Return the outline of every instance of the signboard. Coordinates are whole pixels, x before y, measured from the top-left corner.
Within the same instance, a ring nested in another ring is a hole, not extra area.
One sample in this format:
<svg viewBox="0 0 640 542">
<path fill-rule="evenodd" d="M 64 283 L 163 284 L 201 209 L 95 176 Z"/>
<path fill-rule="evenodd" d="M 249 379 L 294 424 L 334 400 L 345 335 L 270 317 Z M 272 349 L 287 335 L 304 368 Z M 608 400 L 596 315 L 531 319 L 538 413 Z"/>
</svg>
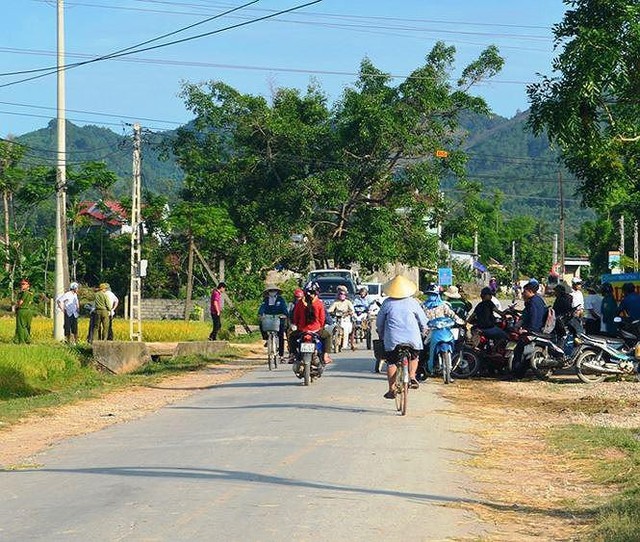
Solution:
<svg viewBox="0 0 640 542">
<path fill-rule="evenodd" d="M 435 152 L 435 156 L 439 158 L 447 158 L 449 153 L 445 150 L 436 150 Z"/>
<path fill-rule="evenodd" d="M 440 286 L 448 286 L 453 284 L 453 279 L 452 268 L 438 268 L 438 281 Z"/>
<path fill-rule="evenodd" d="M 608 268 L 614 273 L 621 268 L 620 262 L 621 258 L 621 255 L 619 251 L 608 251 Z"/>
</svg>

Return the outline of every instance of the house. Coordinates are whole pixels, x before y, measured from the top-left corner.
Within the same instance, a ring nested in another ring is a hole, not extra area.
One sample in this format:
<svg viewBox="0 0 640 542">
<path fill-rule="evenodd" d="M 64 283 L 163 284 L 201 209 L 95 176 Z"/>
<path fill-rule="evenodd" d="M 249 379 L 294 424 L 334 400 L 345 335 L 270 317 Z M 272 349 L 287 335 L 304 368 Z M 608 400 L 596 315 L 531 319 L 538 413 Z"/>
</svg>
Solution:
<svg viewBox="0 0 640 542">
<path fill-rule="evenodd" d="M 112 234 L 122 234 L 131 233 L 131 228 L 128 222 L 128 216 L 126 211 L 119 202 L 110 200 L 102 201 L 84 201 L 79 204 L 78 215 L 86 217 L 96 226 L 105 226 Z"/>
</svg>

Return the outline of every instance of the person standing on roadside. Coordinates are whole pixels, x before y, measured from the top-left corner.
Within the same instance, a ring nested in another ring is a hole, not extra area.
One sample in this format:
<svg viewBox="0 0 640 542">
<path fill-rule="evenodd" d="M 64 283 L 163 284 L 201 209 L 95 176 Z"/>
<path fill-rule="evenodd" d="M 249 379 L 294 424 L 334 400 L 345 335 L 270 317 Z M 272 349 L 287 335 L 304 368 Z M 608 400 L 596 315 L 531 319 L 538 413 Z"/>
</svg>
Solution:
<svg viewBox="0 0 640 542">
<path fill-rule="evenodd" d="M 601 324 L 601 311 L 603 296 L 597 293 L 597 290 L 593 287 L 588 287 L 584 302 L 584 307 L 585 311 L 584 316 L 585 329 L 587 334 L 597 334 L 600 332 Z"/>
<path fill-rule="evenodd" d="M 221 315 L 224 304 L 223 295 L 226 290 L 226 285 L 224 282 L 220 282 L 211 292 L 210 305 L 210 311 L 213 327 L 208 339 L 211 341 L 217 340 L 217 336 L 221 328 Z"/>
<path fill-rule="evenodd" d="M 15 335 L 13 339 L 13 343 L 23 344 L 27 344 L 31 343 L 31 325 L 33 314 L 34 295 L 30 288 L 30 283 L 25 277 L 19 282 L 20 288 L 15 306 L 16 318 L 16 326 Z"/>
<path fill-rule="evenodd" d="M 108 283 L 101 283 L 99 286 L 98 292 L 96 293 L 94 302 L 95 306 L 95 329 L 97 332 L 98 340 L 104 340 L 107 338 L 111 308 L 111 301 L 107 293 Z"/>
<path fill-rule="evenodd" d="M 64 318 L 64 332 L 67 344 L 74 345 L 78 343 L 78 330 L 79 302 L 77 293 L 79 286 L 77 282 L 72 282 L 69 287 L 69 290 L 57 298 L 56 303 L 58 309 L 63 312 Z"/>
<path fill-rule="evenodd" d="M 107 335 L 107 340 L 112 341 L 113 339 L 113 320 L 115 315 L 115 311 L 119 303 L 118 297 L 112 292 L 110 285 L 106 282 L 107 288 L 105 292 L 110 302 L 110 312 L 108 328 Z"/>
</svg>

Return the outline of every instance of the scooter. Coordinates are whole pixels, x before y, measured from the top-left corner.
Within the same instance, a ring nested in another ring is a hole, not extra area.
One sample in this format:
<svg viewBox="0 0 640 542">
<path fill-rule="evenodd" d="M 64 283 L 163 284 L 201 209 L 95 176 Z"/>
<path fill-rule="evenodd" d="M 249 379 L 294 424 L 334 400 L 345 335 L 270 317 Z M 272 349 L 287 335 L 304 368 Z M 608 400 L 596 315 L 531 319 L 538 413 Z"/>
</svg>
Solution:
<svg viewBox="0 0 640 542">
<path fill-rule="evenodd" d="M 292 367 L 294 373 L 299 379 L 303 379 L 304 386 L 308 386 L 315 379 L 321 377 L 324 370 L 323 353 L 323 346 L 319 335 L 312 332 L 303 332 L 297 340 L 297 352 Z"/>
<path fill-rule="evenodd" d="M 430 349 L 430 343 L 435 343 L 433 364 L 434 374 L 441 374 L 445 385 L 453 382 L 451 374 L 452 370 L 452 358 L 456 342 L 456 338 L 452 332 L 452 328 L 456 325 L 454 320 L 448 317 L 438 317 L 428 322 L 428 326 L 431 330 L 429 341 L 425 346 L 424 351 L 426 359 L 421 360 L 418 377 L 423 380 L 426 378 L 427 370 L 425 365 L 429 355 Z"/>
</svg>

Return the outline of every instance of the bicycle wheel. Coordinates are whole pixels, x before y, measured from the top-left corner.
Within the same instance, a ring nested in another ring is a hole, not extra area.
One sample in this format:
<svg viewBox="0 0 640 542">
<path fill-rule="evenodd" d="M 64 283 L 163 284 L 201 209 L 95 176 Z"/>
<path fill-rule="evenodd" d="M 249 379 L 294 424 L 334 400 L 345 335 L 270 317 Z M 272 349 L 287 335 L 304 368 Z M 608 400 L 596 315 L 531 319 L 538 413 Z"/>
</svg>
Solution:
<svg viewBox="0 0 640 542">
<path fill-rule="evenodd" d="M 273 333 L 269 332 L 267 339 L 267 348 L 268 364 L 269 370 L 273 370 L 273 366 L 274 356 L 275 354 L 273 346 L 274 346 L 273 340 Z"/>
<path fill-rule="evenodd" d="M 394 390 L 395 394 L 395 402 L 397 411 L 400 412 L 402 408 L 403 404 L 403 400 L 402 396 L 403 394 L 402 371 L 402 366 L 398 364 L 397 367 L 395 378 Z"/>
<path fill-rule="evenodd" d="M 408 364 L 403 364 L 403 380 L 402 384 L 403 388 L 401 410 L 401 414 L 402 416 L 406 415 L 407 410 L 407 406 L 409 385 L 409 368 Z"/>
<path fill-rule="evenodd" d="M 278 336 L 276 333 L 272 333 L 271 335 L 272 349 L 273 363 L 274 369 L 277 369 L 278 363 L 277 364 L 278 356 Z"/>
<path fill-rule="evenodd" d="M 448 384 L 452 382 L 451 373 L 451 352 L 445 351 L 440 353 L 441 359 L 443 378 L 444 383 Z"/>
</svg>

